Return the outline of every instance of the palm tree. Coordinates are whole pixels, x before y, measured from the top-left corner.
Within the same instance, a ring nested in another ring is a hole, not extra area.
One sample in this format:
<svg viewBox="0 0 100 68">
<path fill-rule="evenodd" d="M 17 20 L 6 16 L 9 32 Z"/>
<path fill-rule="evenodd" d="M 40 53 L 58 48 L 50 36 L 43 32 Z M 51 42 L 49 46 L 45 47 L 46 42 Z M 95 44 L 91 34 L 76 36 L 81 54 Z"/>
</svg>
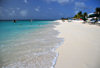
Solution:
<svg viewBox="0 0 100 68">
<path fill-rule="evenodd" d="M 97 15 L 96 20 L 97 23 L 99 18 L 100 20 L 100 8 L 96 8 L 96 13 L 97 14 L 96 17 Z"/>
<path fill-rule="evenodd" d="M 75 15 L 74 18 L 77 18 L 77 15 Z"/>
<path fill-rule="evenodd" d="M 79 17 L 80 17 L 84 16 L 82 15 L 82 11 L 81 11 L 79 12 L 78 13 Z"/>
<path fill-rule="evenodd" d="M 96 14 L 100 14 L 100 8 L 96 8 Z"/>
<path fill-rule="evenodd" d="M 79 18 L 83 17 L 82 12 L 81 10 L 79 13 L 78 11 L 77 18 Z"/>
<path fill-rule="evenodd" d="M 77 15 L 82 15 L 82 11 L 81 11 L 77 13 L 79 14 Z"/>
<path fill-rule="evenodd" d="M 88 15 L 86 11 L 83 15 L 83 20 L 86 21 L 87 19 L 86 18 Z"/>
<path fill-rule="evenodd" d="M 83 17 L 82 12 L 82 11 L 78 12 L 74 17 L 74 18 L 78 18 L 78 19 Z M 87 13 L 86 14 L 87 16 Z"/>
<path fill-rule="evenodd" d="M 88 15 L 86 11 L 83 15 L 83 16 L 87 17 Z"/>
</svg>

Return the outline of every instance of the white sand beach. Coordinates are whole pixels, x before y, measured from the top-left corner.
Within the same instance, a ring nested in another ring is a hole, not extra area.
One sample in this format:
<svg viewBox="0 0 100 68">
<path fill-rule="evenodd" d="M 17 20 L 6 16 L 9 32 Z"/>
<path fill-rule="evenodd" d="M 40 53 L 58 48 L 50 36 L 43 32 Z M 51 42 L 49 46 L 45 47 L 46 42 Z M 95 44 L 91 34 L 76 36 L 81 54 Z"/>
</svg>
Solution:
<svg viewBox="0 0 100 68">
<path fill-rule="evenodd" d="M 61 25 L 57 25 L 55 29 L 59 31 L 60 32 L 59 36 L 60 38 L 64 38 L 64 42 L 58 49 L 57 47 L 57 51 L 59 54 L 55 67 L 56 68 L 100 68 L 100 26 L 86 24 L 82 24 L 81 21 L 74 21 L 67 23 L 69 22 L 63 22 L 59 20 L 57 22 L 61 23 L 59 24 Z"/>
</svg>

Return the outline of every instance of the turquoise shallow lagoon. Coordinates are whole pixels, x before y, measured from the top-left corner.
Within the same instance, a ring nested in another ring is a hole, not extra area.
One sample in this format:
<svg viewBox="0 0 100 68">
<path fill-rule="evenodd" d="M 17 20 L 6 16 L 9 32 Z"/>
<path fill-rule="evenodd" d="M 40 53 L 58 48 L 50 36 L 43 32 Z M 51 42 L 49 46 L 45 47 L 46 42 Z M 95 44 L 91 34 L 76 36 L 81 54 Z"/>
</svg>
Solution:
<svg viewBox="0 0 100 68">
<path fill-rule="evenodd" d="M 53 67 L 53 66 L 55 63 L 57 55 L 58 54 L 54 52 L 54 49 L 58 46 L 59 46 L 62 41 L 62 39 L 61 38 L 57 38 L 57 36 L 59 32 L 58 32 L 52 28 L 56 27 L 54 26 L 59 24 L 52 21 L 31 21 L 33 22 L 27 21 L 18 21 L 15 23 L 14 23 L 11 21 L 0 21 L 0 68 L 49 68 Z"/>
<path fill-rule="evenodd" d="M 23 34 L 30 32 L 37 30 L 35 29 L 44 28 L 39 26 L 42 25 L 52 24 L 48 21 L 32 21 L 34 22 L 26 21 L 17 21 L 16 25 L 15 23 L 14 25 L 13 21 L 1 21 L 0 24 L 0 41 L 9 39 L 13 37 L 20 35 L 18 34 L 22 34 L 25 33 Z M 9 37 L 9 38 L 8 39 L 8 37 Z"/>
</svg>

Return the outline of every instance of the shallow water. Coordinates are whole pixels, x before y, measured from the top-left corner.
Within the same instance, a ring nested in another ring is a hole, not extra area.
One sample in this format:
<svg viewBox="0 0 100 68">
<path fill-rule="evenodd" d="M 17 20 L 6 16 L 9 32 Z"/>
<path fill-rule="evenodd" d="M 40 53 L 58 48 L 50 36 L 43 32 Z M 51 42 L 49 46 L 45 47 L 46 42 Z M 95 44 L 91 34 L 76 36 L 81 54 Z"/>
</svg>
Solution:
<svg viewBox="0 0 100 68">
<path fill-rule="evenodd" d="M 14 24 L 13 22 L 9 21 L 4 21 L 2 22 L 1 20 L 0 25 L 0 68 L 53 68 L 54 65 L 56 60 L 57 54 L 58 53 L 54 52 L 55 48 L 56 48 L 60 45 L 63 40 L 64 39 L 58 38 L 57 39 L 57 35 L 60 33 L 58 32 L 52 28 L 56 27 L 53 25 L 58 25 L 58 23 L 54 23 L 53 21 L 32 21 L 34 22 L 26 21 L 16 21 L 18 22 Z"/>
</svg>

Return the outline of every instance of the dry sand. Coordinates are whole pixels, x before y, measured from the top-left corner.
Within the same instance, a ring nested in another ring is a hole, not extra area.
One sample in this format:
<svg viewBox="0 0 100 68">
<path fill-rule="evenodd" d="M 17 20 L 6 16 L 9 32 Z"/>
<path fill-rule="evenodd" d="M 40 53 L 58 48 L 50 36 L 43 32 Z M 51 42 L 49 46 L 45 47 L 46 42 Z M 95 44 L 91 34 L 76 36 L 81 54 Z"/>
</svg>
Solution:
<svg viewBox="0 0 100 68">
<path fill-rule="evenodd" d="M 83 24 L 82 25 L 81 21 L 74 21 L 67 23 L 69 22 L 63 22 L 59 20 L 55 22 L 59 22 L 60 24 L 61 25 L 57 25 L 55 29 L 59 31 L 60 32 L 62 33 L 59 34 L 59 38 L 60 37 L 64 38 L 64 42 L 57 50 L 57 51 L 59 54 L 55 67 L 56 68 L 100 68 L 100 27 L 95 25 Z"/>
</svg>

